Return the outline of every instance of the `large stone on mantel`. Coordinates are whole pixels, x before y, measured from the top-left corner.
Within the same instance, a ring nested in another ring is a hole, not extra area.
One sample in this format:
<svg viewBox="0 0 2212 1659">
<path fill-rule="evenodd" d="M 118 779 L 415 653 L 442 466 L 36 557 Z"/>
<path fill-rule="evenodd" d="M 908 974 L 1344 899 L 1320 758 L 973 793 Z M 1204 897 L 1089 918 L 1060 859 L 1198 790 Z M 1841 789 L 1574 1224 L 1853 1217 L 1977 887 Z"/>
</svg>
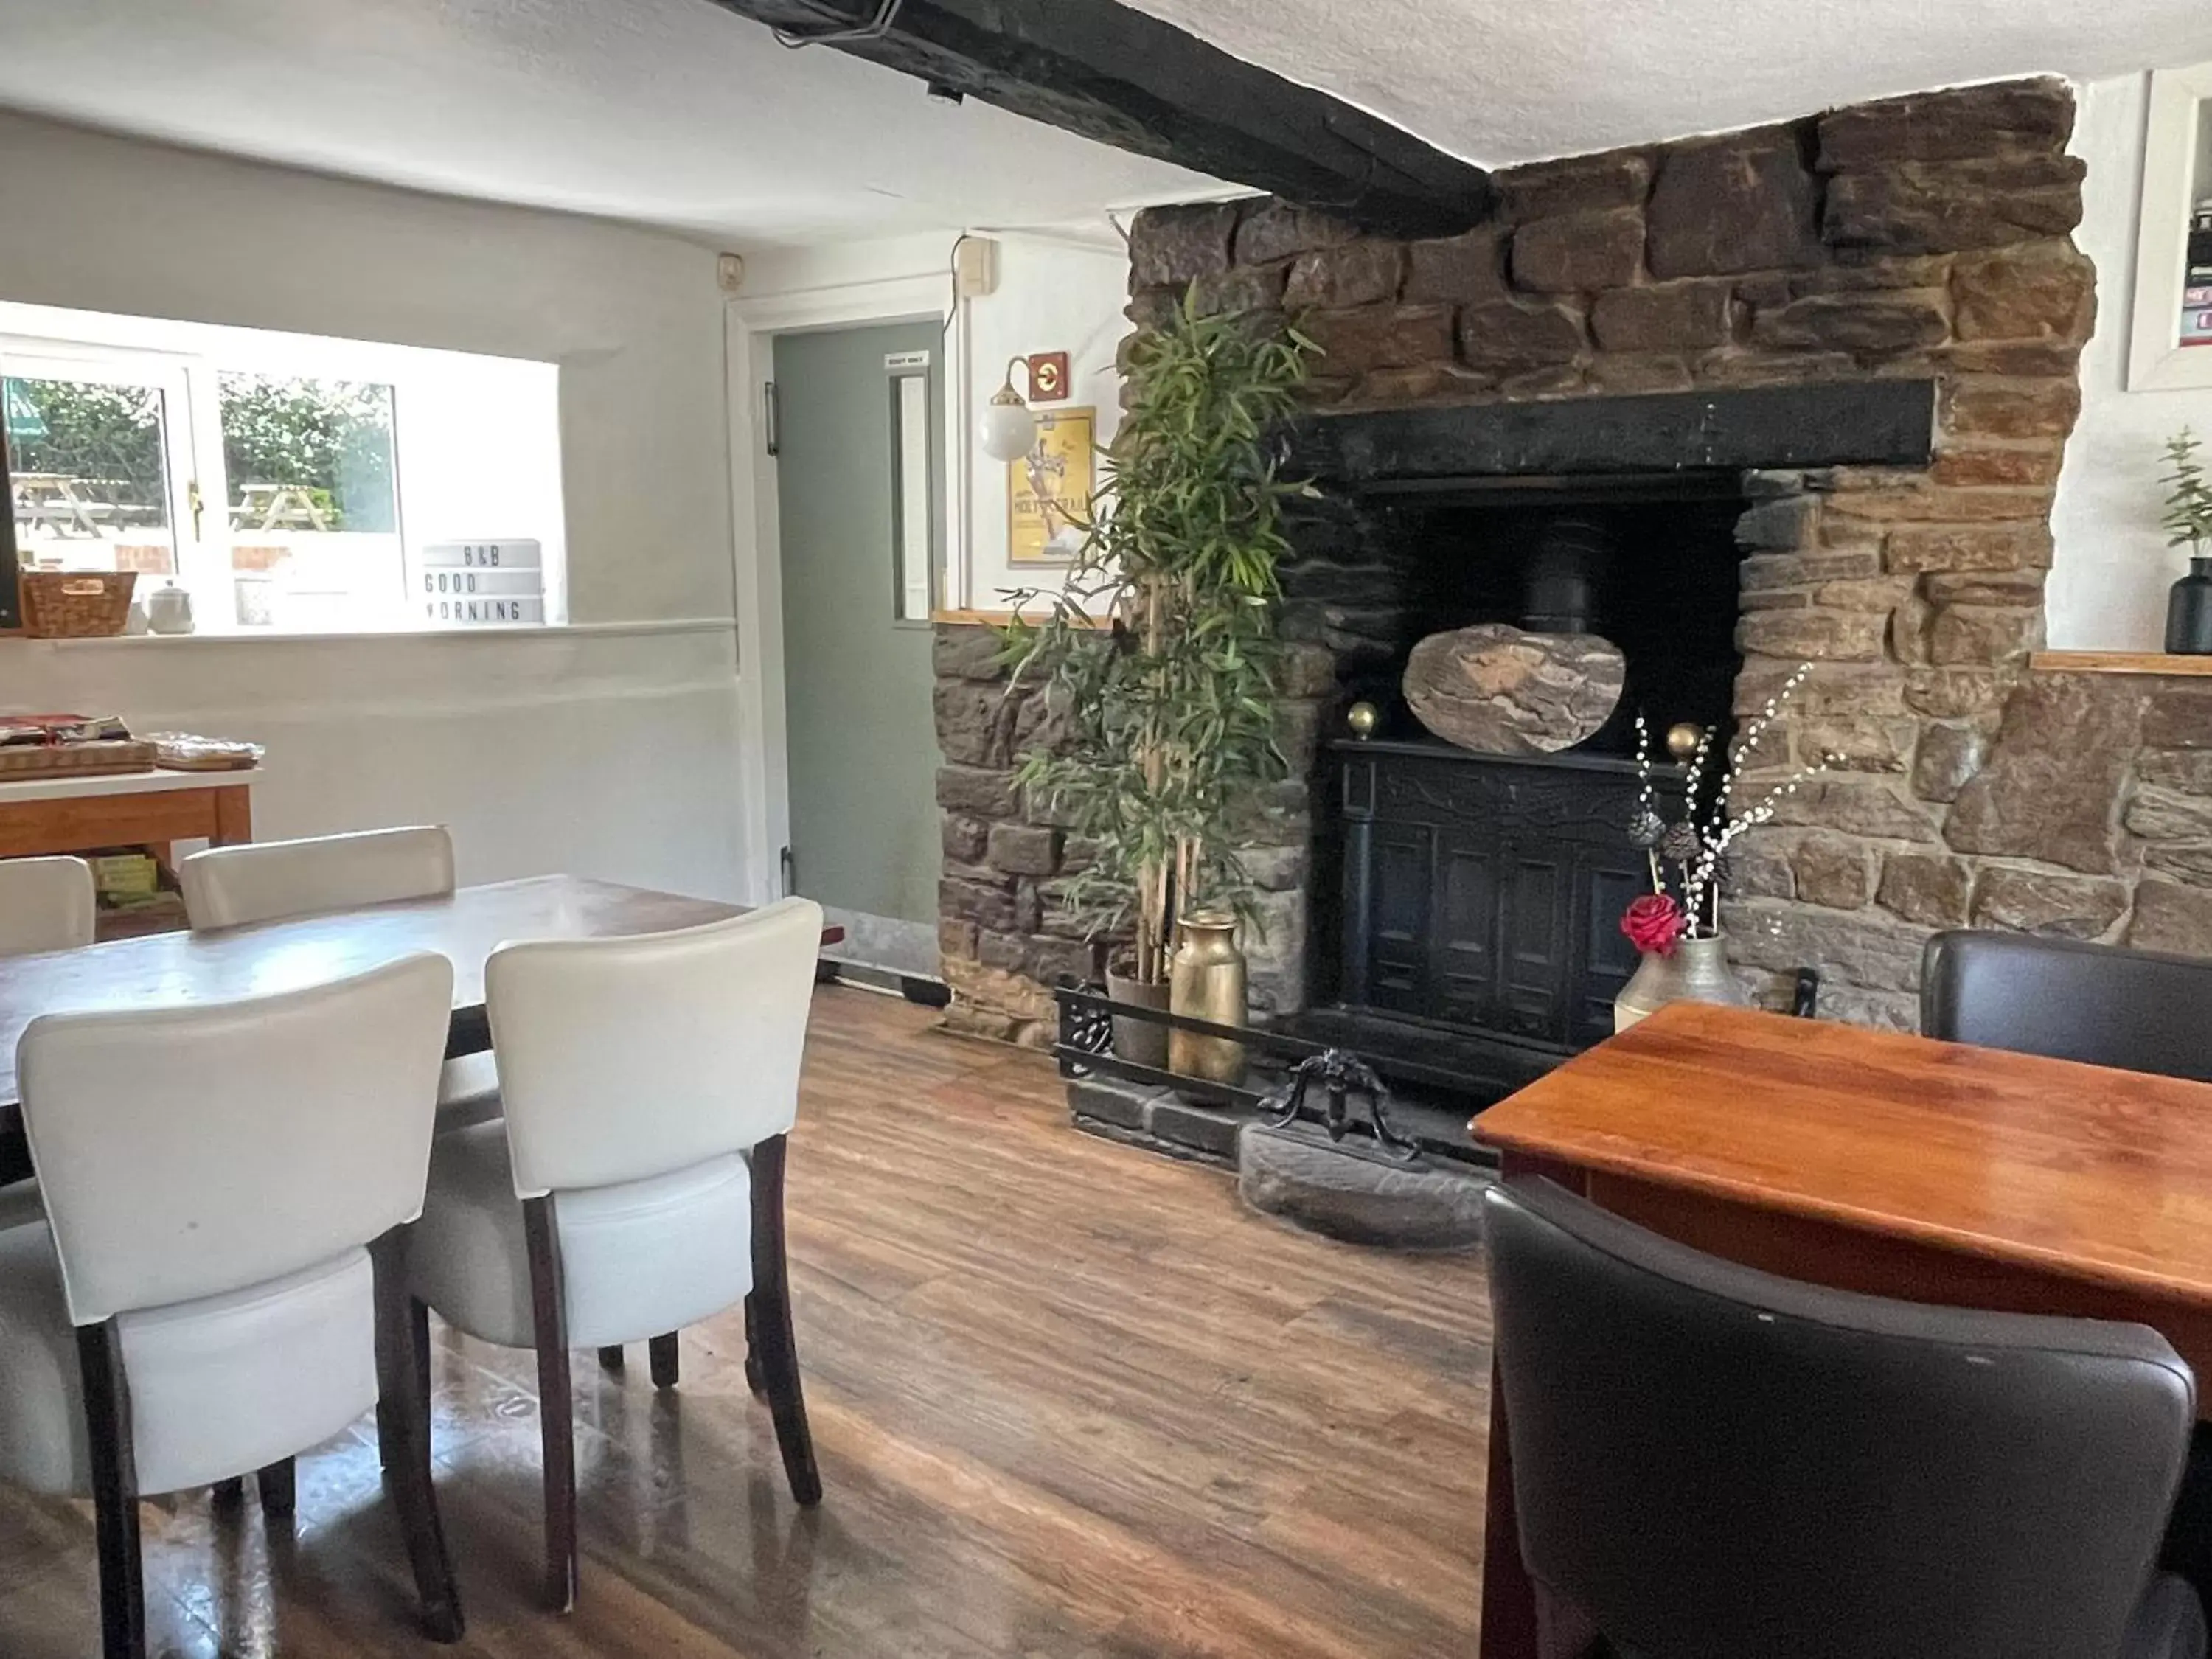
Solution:
<svg viewBox="0 0 2212 1659">
<path fill-rule="evenodd" d="M 1964 784 L 1947 820 L 1945 837 L 1959 851 L 2038 860 L 2096 875 L 2119 872 L 2118 801 L 2133 753 L 2141 739 L 2142 695 L 2138 686 L 2121 676 L 2033 675 L 2015 689 L 2007 703 L 1997 739 L 1984 769 Z"/>
<path fill-rule="evenodd" d="M 1648 260 L 1653 275 L 1661 278 L 1718 275 L 1813 264 L 1820 257 L 1816 224 L 1817 185 L 1804 166 L 1794 134 L 1771 131 L 1673 147 L 1665 153 L 1648 209 Z"/>
<path fill-rule="evenodd" d="M 1490 623 L 1429 635 L 1413 647 L 1404 675 L 1403 690 L 1413 712 L 1431 732 L 1461 747 L 1479 754 L 1521 755 L 1558 752 L 1596 733 L 1618 705 L 1625 679 L 1625 659 L 1617 647 L 1593 634 L 1533 634 L 1505 624 Z"/>
</svg>

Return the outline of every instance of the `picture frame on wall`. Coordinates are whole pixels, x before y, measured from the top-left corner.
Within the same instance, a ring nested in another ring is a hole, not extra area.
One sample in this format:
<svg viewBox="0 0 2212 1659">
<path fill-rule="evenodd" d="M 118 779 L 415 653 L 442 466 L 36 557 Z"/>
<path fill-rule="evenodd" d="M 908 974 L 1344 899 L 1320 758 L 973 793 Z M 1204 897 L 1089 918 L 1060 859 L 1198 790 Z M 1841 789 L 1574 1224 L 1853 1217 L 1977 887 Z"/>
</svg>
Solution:
<svg viewBox="0 0 2212 1659">
<path fill-rule="evenodd" d="M 2212 63 L 2152 73 L 2147 117 L 2127 380 L 2130 391 L 2212 387 Z"/>
<path fill-rule="evenodd" d="M 1038 436 L 1027 454 L 1008 463 L 1009 563 L 1015 567 L 1064 566 L 1072 562 L 1084 539 L 1079 522 L 1088 519 L 1095 488 L 1096 408 L 1081 407 L 1036 410 Z"/>
</svg>

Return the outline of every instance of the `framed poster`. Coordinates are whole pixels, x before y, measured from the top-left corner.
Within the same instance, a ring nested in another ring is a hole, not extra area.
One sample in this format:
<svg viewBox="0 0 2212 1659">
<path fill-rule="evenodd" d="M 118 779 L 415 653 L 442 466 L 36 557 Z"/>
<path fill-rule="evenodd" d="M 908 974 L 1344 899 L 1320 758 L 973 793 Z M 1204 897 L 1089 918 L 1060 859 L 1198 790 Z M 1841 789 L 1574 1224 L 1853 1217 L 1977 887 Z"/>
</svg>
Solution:
<svg viewBox="0 0 2212 1659">
<path fill-rule="evenodd" d="M 1075 520 L 1088 517 L 1095 482 L 1095 410 L 1092 407 L 1037 410 L 1038 436 L 1029 453 L 1008 464 L 1009 532 L 1008 562 L 1012 566 L 1066 564 L 1073 560 L 1084 538 Z"/>
<path fill-rule="evenodd" d="M 2212 386 L 2212 63 L 2153 73 L 2147 115 L 2127 386 L 2132 391 Z"/>
</svg>

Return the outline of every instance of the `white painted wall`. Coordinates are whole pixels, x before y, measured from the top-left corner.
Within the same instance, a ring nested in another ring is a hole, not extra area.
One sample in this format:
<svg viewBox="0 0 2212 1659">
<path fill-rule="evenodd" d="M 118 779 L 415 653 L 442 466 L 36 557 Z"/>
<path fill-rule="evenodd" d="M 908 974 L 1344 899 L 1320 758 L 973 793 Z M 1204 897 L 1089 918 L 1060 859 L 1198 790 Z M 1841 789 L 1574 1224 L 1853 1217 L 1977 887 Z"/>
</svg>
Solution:
<svg viewBox="0 0 2212 1659">
<path fill-rule="evenodd" d="M 718 623 L 642 623 L 486 634 L 0 641 L 0 708 L 64 708 L 120 714 L 139 730 L 179 728 L 251 738 L 269 747 L 269 774 L 254 789 L 255 833 L 260 840 L 423 821 L 450 825 L 464 883 L 560 870 L 682 891 L 736 897 L 734 647 L 729 629 Z"/>
<path fill-rule="evenodd" d="M 565 869 L 720 895 L 753 891 L 742 848 L 722 307 L 710 250 L 666 236 L 558 215 L 433 198 L 183 151 L 0 113 L 0 225 L 40 228 L 0 236 L 0 299 L 551 361 L 559 366 L 570 614 L 575 623 L 688 622 L 677 634 L 586 629 L 546 635 L 100 642 L 53 645 L 0 640 L 0 708 L 70 708 L 267 740 L 273 766 L 256 825 L 264 836 L 434 818 L 453 823 L 468 879 Z"/>
<path fill-rule="evenodd" d="M 2187 566 L 2182 552 L 2167 550 L 2160 528 L 2162 442 L 2185 423 L 2212 443 L 2212 389 L 2130 392 L 2124 387 L 2135 285 L 2138 197 L 2142 180 L 2148 76 L 2143 73 L 2092 82 L 2077 88 L 2080 105 L 2071 150 L 2087 162 L 2084 217 L 2075 240 L 2097 267 L 2098 313 L 2094 332 L 2081 357 L 2082 412 L 2067 448 L 2052 518 L 2057 555 L 2047 589 L 2049 641 L 2057 648 L 2156 650 L 2162 645 L 2166 587 Z"/>
<path fill-rule="evenodd" d="M 972 445 L 972 432 L 988 398 L 1000 386 L 1009 356 L 1058 349 L 1069 351 L 1072 387 L 1068 399 L 1047 409 L 1091 407 L 1096 410 L 1097 441 L 1107 444 L 1118 427 L 1120 380 L 1115 363 L 1117 344 L 1131 326 L 1121 310 L 1127 301 L 1127 252 L 1117 242 L 1091 248 L 1014 235 L 1000 242 L 1000 288 L 996 295 L 970 304 L 969 349 L 975 373 L 966 423 L 971 436 L 969 580 L 970 604 L 983 610 L 1005 607 L 1010 588 L 1053 589 L 1062 579 L 1057 568 L 1009 564 L 1009 468 Z"/>
</svg>

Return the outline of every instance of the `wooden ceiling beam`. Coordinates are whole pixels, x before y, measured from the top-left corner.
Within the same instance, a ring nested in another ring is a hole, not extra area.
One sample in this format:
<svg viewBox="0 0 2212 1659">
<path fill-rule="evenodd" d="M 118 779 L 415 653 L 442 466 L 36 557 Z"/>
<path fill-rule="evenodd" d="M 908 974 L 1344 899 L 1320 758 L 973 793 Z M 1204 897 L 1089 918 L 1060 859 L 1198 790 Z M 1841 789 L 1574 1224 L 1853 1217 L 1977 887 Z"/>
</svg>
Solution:
<svg viewBox="0 0 2212 1659">
<path fill-rule="evenodd" d="M 882 36 L 829 42 L 836 49 L 1101 143 L 1276 195 L 1297 205 L 1326 210 L 1376 233 L 1403 237 L 1454 234 L 1481 221 L 1492 200 L 1489 174 L 1350 105 L 1231 56 L 1183 30 L 1111 0 L 903 0 Z M 878 0 L 715 0 L 735 14 L 799 35 L 864 27 L 876 15 Z"/>
</svg>

